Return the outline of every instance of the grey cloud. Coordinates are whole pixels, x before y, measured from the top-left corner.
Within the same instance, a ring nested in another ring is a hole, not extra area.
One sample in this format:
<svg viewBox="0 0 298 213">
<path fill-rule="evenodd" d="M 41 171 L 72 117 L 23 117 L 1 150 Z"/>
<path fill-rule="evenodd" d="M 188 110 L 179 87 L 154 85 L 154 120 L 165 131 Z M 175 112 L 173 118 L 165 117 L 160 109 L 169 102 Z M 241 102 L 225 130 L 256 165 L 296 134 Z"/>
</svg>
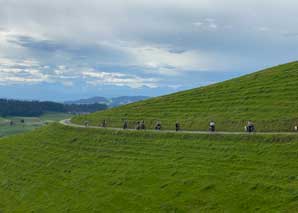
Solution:
<svg viewBox="0 0 298 213">
<path fill-rule="evenodd" d="M 20 36 L 15 36 L 7 41 L 11 43 L 12 43 L 28 48 L 41 51 L 52 52 L 60 50 L 64 50 L 68 48 L 65 45 L 56 43 L 52 41 L 48 40 L 38 40 L 28 36 L 24 36 L 18 35 Z"/>
<path fill-rule="evenodd" d="M 159 77 L 166 75 L 159 83 L 163 84 L 171 78 L 171 85 L 178 85 L 176 74 L 185 75 L 184 82 L 195 81 L 193 72 L 197 71 L 201 76 L 203 71 L 207 73 L 220 72 L 242 73 L 296 59 L 298 48 L 297 34 L 293 28 L 298 25 L 297 9 L 298 2 L 293 0 L 262 0 L 239 1 L 235 0 L 218 1 L 214 0 L 166 0 L 162 1 L 152 0 L 120 0 L 100 1 L 92 0 L 88 1 L 54 0 L 49 1 L 31 0 L 22 1 L 18 0 L 0 0 L 0 57 L 24 59 L 29 58 L 35 59 L 45 66 L 57 67 L 62 64 L 69 67 L 68 76 L 76 76 L 85 69 L 105 70 L 107 72 L 115 72 L 140 76 Z M 43 73 L 50 74 L 51 70 L 41 69 Z"/>
</svg>

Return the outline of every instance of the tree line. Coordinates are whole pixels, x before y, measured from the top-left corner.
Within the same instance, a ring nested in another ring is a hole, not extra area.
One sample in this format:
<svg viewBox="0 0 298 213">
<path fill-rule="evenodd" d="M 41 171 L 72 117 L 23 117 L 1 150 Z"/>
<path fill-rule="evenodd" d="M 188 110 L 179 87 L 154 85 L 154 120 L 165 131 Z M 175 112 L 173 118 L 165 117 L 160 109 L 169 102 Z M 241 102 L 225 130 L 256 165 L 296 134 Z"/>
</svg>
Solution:
<svg viewBox="0 0 298 213">
<path fill-rule="evenodd" d="M 72 104 L 64 104 L 55 102 L 47 101 L 26 101 L 18 100 L 4 99 L 0 99 L 0 116 L 4 117 L 7 116 L 39 116 L 47 112 L 51 112 L 72 113 L 89 113 L 102 110 L 107 109 L 107 105 L 103 104 L 90 104 L 86 105 Z"/>
</svg>

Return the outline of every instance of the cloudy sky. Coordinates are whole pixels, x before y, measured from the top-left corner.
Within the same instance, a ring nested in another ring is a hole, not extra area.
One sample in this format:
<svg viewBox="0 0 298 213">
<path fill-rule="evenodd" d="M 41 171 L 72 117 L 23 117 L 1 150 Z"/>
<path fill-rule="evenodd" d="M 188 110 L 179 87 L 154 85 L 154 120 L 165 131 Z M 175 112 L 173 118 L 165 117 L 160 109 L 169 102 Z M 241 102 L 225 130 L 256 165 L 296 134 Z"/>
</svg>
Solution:
<svg viewBox="0 0 298 213">
<path fill-rule="evenodd" d="M 255 71 L 266 67 L 297 60 L 298 56 L 298 18 L 297 14 L 298 2 L 294 0 L 228 0 L 222 1 L 206 0 L 77 0 L 0 0 L 0 97 L 28 99 L 53 100 L 60 101 L 95 96 L 145 95 L 154 96 L 205 85 Z"/>
</svg>

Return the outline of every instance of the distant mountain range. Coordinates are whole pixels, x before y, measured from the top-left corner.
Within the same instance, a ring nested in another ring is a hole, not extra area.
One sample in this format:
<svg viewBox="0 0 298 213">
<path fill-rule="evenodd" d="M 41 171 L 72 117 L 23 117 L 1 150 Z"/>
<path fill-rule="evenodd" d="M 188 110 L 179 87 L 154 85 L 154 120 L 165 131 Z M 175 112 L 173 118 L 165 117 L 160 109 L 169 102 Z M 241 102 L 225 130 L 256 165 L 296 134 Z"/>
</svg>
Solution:
<svg viewBox="0 0 298 213">
<path fill-rule="evenodd" d="M 144 100 L 149 98 L 151 97 L 145 96 L 124 96 L 112 98 L 107 98 L 98 96 L 96 97 L 89 98 L 87 99 L 83 99 L 71 101 L 66 101 L 65 104 L 85 104 L 87 105 L 92 104 L 96 104 L 96 103 L 100 104 L 104 104 L 108 106 L 109 107 L 114 107 L 123 105 L 135 102 Z"/>
</svg>

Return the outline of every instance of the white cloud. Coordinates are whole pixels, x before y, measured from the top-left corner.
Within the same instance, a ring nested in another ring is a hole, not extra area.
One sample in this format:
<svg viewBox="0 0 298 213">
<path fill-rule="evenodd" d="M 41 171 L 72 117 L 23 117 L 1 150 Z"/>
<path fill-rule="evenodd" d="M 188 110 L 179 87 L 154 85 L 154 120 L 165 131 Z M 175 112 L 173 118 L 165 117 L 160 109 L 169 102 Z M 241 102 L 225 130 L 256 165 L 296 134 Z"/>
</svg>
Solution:
<svg viewBox="0 0 298 213">
<path fill-rule="evenodd" d="M 125 86 L 133 88 L 138 88 L 145 87 L 154 88 L 158 87 L 158 79 L 152 78 L 144 78 L 134 75 L 125 74 L 121 73 L 111 73 L 98 71 L 90 70 L 91 71 L 86 71 L 82 72 L 82 75 L 86 78 L 88 83 L 94 85 L 108 85 Z"/>
<path fill-rule="evenodd" d="M 6 58 L 0 58 L 0 85 L 21 84 L 32 84 L 46 82 L 60 82 L 66 85 L 70 85 L 70 81 L 65 81 L 70 79 L 74 79 L 78 77 L 71 71 L 71 73 L 67 73 L 61 72 L 66 69 L 62 67 L 59 67 L 52 72 L 44 72 L 50 67 L 45 65 L 41 65 L 38 61 L 31 59 L 18 60 L 14 60 Z M 59 68 L 63 68 L 62 70 Z"/>
<path fill-rule="evenodd" d="M 212 31 L 216 31 L 218 28 L 218 24 L 217 24 L 215 19 L 211 18 L 205 18 L 205 19 L 198 21 L 192 23 L 193 26 L 200 30 Z"/>
<path fill-rule="evenodd" d="M 166 75 L 168 76 L 182 74 L 186 72 L 193 71 L 205 71 L 213 69 L 219 69 L 225 67 L 219 59 L 215 57 L 215 55 L 204 53 L 197 50 L 175 51 L 171 48 L 166 46 L 163 47 L 154 45 L 134 43 L 122 41 L 114 41 L 112 42 L 105 41 L 97 43 L 102 46 L 107 46 L 115 51 L 124 53 L 128 58 L 128 65 L 132 66 L 136 66 L 142 68 L 145 73 L 152 73 Z"/>
<path fill-rule="evenodd" d="M 39 63 L 37 61 L 31 60 L 14 61 L 10 59 L 2 58 L 0 60 L 0 83 L 1 85 L 14 84 L 28 84 L 44 82 L 49 81 L 49 77 L 48 75 L 41 72 Z"/>
<path fill-rule="evenodd" d="M 257 30 L 261 32 L 267 32 L 271 30 L 269 27 L 263 26 L 262 27 L 258 27 Z"/>
<path fill-rule="evenodd" d="M 0 58 L 0 85 L 21 84 L 32 84 L 45 82 L 56 83 L 60 83 L 64 85 L 69 87 L 74 85 L 74 81 L 79 79 L 84 81 L 89 84 L 96 85 L 104 85 L 125 86 L 133 88 L 137 88 L 144 87 L 154 88 L 158 87 L 158 79 L 154 78 L 145 78 L 135 75 L 113 72 L 101 72 L 86 68 L 77 69 L 74 67 L 68 67 L 64 65 L 60 65 L 50 72 L 44 73 L 44 67 L 48 67 L 46 65 L 42 65 L 38 62 L 34 60 L 29 59 L 16 61 L 10 59 L 4 58 Z M 89 71 L 82 71 L 87 70 Z"/>
<path fill-rule="evenodd" d="M 297 1 L 291 0 L 249 0 L 240 1 L 234 0 L 219 1 L 215 0 L 165 0 L 161 1 L 153 0 L 111 0 L 107 1 L 63 0 L 54 0 L 48 1 L 30 0 L 20 1 L 7 1 L 0 6 L 0 69 L 2 83 L 18 83 L 59 82 L 69 86 L 84 76 L 86 81 L 95 84 L 126 85 L 133 87 L 139 87 L 143 86 L 154 87 L 163 82 L 170 82 L 175 85 L 182 84 L 178 75 L 184 75 L 186 82 L 198 82 L 192 75 L 193 71 L 216 72 L 247 72 L 266 65 L 285 62 L 296 56 L 298 52 L 293 48 L 297 44 L 297 32 L 293 26 L 297 26 L 298 22 L 297 9 L 298 5 Z M 113 70 L 117 73 L 107 72 L 92 72 L 86 75 L 86 70 Z M 21 37 L 30 39 L 22 45 Z M 32 58 L 37 60 L 26 61 L 25 58 Z M 12 58 L 11 62 L 2 58 Z M 148 79 L 142 76 L 152 76 Z"/>
</svg>

